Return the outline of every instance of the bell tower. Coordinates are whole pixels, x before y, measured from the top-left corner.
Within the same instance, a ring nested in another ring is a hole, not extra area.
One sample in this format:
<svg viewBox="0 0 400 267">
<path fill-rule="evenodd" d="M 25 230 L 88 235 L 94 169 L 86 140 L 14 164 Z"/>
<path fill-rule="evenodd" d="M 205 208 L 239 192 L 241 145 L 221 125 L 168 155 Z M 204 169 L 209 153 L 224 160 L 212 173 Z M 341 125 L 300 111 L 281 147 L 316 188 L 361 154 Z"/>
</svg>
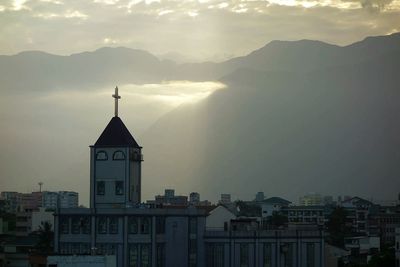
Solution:
<svg viewBox="0 0 400 267">
<path fill-rule="evenodd" d="M 143 161 L 142 148 L 135 140 L 118 115 L 118 101 L 122 98 L 118 93 L 118 87 L 116 87 L 115 92 L 112 96 L 115 100 L 115 114 L 106 127 L 94 145 L 90 146 L 90 208 L 119 208 L 132 206 L 141 202 L 141 162 Z"/>
</svg>

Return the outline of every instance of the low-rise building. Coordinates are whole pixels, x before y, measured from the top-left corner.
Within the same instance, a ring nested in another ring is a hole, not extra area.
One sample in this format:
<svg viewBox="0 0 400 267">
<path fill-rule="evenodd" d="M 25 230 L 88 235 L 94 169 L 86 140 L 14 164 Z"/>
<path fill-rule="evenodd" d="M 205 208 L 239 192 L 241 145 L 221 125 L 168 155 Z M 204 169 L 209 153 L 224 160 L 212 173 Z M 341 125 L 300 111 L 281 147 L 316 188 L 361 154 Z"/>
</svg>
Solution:
<svg viewBox="0 0 400 267">
<path fill-rule="evenodd" d="M 79 195 L 77 192 L 69 191 L 60 191 L 58 192 L 59 196 L 58 200 L 59 202 L 59 208 L 77 208 L 79 205 Z"/>
<path fill-rule="evenodd" d="M 394 206 L 390 207 L 381 207 L 379 212 L 373 216 L 374 221 L 377 225 L 378 232 L 381 239 L 381 245 L 394 245 L 396 240 L 395 241 L 396 236 L 395 229 L 400 226 L 400 211 L 398 207 Z"/>
<path fill-rule="evenodd" d="M 24 211 L 20 212 L 17 212 L 16 215 L 16 228 L 15 230 L 16 236 L 28 236 L 29 233 L 31 233 L 32 229 L 31 230 L 32 224 L 32 212 L 30 211 Z"/>
<path fill-rule="evenodd" d="M 353 197 L 341 202 L 341 206 L 346 210 L 347 215 L 347 219 L 351 224 L 352 228 L 352 232 L 360 236 L 371 236 L 370 229 L 370 224 L 371 220 L 369 218 L 379 210 L 378 206 L 369 201 L 366 200 L 359 197 Z"/>
<path fill-rule="evenodd" d="M 274 212 L 280 212 L 282 208 L 287 208 L 291 202 L 282 198 L 278 197 L 273 197 L 265 199 L 261 202 L 261 215 L 264 219 L 265 218 L 273 215 Z"/>
<path fill-rule="evenodd" d="M 347 250 L 351 250 L 353 255 L 365 254 L 369 254 L 371 250 L 374 250 L 379 251 L 380 249 L 380 238 L 378 237 L 364 236 L 360 236 L 356 237 L 351 237 L 345 238 L 345 247 Z"/>
<path fill-rule="evenodd" d="M 282 214 L 288 217 L 288 225 L 317 225 L 323 227 L 325 223 L 324 206 L 290 206 L 282 208 Z"/>
<path fill-rule="evenodd" d="M 43 191 L 42 203 L 42 207 L 46 208 L 47 209 L 54 209 L 54 210 L 58 208 L 59 199 L 59 195 L 58 192 Z"/>
<path fill-rule="evenodd" d="M 192 192 L 191 194 L 190 192 L 189 199 L 189 203 L 192 205 L 199 205 L 200 201 L 200 194 L 196 192 Z"/>
<path fill-rule="evenodd" d="M 5 192 L 1 192 L 0 196 L 3 200 L 7 201 L 7 208 L 6 212 L 14 213 L 18 211 L 17 210 L 19 205 L 19 197 L 20 193 L 16 192 L 4 191 Z"/>
<path fill-rule="evenodd" d="M 299 205 L 304 206 L 318 206 L 323 204 L 323 199 L 321 195 L 316 193 L 311 193 L 304 196 L 300 197 L 299 201 Z"/>
<path fill-rule="evenodd" d="M 175 193 L 173 189 L 166 189 L 164 195 L 159 195 L 155 196 L 155 204 L 158 205 L 164 205 L 183 206 L 187 206 L 188 204 L 188 197 L 186 196 L 175 195 Z"/>
<path fill-rule="evenodd" d="M 223 193 L 225 194 L 221 194 L 221 199 L 220 197 L 219 203 L 224 205 L 233 203 L 231 201 L 231 195 L 229 194 Z"/>
</svg>

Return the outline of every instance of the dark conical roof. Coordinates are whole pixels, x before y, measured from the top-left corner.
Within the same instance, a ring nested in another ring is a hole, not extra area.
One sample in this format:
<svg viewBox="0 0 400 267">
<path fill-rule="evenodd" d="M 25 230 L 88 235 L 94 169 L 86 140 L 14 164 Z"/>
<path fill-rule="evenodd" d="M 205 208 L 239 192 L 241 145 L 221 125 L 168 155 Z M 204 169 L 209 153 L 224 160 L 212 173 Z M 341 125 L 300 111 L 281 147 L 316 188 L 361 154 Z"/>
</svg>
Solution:
<svg viewBox="0 0 400 267">
<path fill-rule="evenodd" d="M 140 147 L 135 140 L 127 128 L 119 117 L 113 117 L 104 130 L 96 142 L 94 146 L 130 146 L 140 148 Z"/>
</svg>

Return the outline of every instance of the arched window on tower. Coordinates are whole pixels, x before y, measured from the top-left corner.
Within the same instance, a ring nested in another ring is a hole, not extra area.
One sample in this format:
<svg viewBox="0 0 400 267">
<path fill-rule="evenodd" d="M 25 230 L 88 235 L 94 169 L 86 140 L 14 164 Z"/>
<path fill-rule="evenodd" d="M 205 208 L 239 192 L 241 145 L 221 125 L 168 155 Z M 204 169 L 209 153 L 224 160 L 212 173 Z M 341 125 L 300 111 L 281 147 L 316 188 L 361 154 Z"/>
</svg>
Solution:
<svg viewBox="0 0 400 267">
<path fill-rule="evenodd" d="M 104 161 L 108 160 L 108 156 L 106 152 L 104 151 L 98 151 L 96 154 L 96 160 L 99 161 Z"/>
<path fill-rule="evenodd" d="M 125 160 L 125 155 L 123 151 L 119 150 L 117 151 L 115 151 L 113 155 L 113 160 Z"/>
</svg>

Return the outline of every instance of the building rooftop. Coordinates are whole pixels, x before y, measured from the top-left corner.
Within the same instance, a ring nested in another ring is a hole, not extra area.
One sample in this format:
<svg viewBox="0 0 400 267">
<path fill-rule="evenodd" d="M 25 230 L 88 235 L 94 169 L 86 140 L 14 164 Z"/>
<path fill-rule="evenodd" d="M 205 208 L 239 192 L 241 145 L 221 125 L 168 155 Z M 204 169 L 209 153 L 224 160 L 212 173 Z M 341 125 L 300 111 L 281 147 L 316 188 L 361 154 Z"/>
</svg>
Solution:
<svg viewBox="0 0 400 267">
<path fill-rule="evenodd" d="M 272 198 L 268 198 L 262 201 L 263 203 L 278 204 L 282 204 L 287 205 L 291 203 L 291 202 L 282 198 L 278 197 L 270 197 Z"/>
<path fill-rule="evenodd" d="M 132 147 L 141 148 L 135 140 L 127 128 L 119 117 L 113 117 L 104 130 L 96 142 L 94 146 L 110 146 L 108 147 L 117 146 L 128 146 Z"/>
</svg>

